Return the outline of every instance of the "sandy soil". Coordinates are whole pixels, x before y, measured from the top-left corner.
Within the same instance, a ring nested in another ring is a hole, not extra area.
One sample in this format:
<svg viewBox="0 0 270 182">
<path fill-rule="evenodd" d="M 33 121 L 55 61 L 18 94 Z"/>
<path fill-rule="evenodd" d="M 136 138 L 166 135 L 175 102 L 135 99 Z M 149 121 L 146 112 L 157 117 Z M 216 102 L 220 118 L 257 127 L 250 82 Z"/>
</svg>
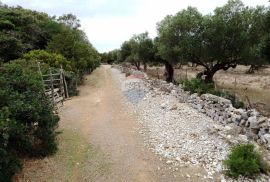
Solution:
<svg viewBox="0 0 270 182">
<path fill-rule="evenodd" d="M 191 175 L 199 172 L 203 174 L 205 172 L 199 167 L 188 167 L 182 168 L 177 171 L 173 171 L 170 166 L 166 164 L 164 160 L 155 155 L 144 146 L 143 140 L 137 131 L 139 127 L 137 119 L 133 112 L 125 103 L 125 99 L 120 91 L 120 87 L 109 66 L 103 66 L 86 78 L 84 85 L 80 87 L 80 96 L 75 97 L 65 103 L 64 107 L 60 113 L 61 118 L 60 125 L 60 129 L 62 132 L 59 136 L 59 150 L 56 155 L 45 159 L 35 160 L 26 160 L 24 169 L 22 173 L 16 176 L 16 181 L 114 181 L 116 182 L 125 181 L 201 181 L 201 178 Z M 188 173 L 192 178 L 187 177 Z"/>
</svg>

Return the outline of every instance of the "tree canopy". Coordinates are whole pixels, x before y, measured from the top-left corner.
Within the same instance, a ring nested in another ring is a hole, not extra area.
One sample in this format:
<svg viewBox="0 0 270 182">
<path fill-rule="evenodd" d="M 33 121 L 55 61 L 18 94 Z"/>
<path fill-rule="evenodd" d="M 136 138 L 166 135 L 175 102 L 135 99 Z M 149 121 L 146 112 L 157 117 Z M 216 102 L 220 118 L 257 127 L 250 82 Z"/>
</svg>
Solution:
<svg viewBox="0 0 270 182">
<path fill-rule="evenodd" d="M 238 64 L 250 65 L 251 70 L 269 63 L 269 45 L 270 40 L 269 28 L 270 20 L 269 9 L 263 6 L 251 7 L 246 6 L 239 0 L 229 0 L 224 6 L 216 8 L 212 14 L 202 15 L 196 8 L 192 7 L 182 10 L 174 15 L 168 15 L 157 24 L 157 37 L 152 41 L 151 50 L 141 46 L 143 52 L 139 52 L 140 46 L 144 41 L 143 37 L 148 34 L 141 34 L 133 37 L 129 40 L 123 43 L 120 50 L 121 54 L 123 60 L 137 63 L 139 60 L 143 62 L 150 58 L 152 62 L 161 62 L 165 64 L 166 72 L 166 80 L 170 82 L 174 81 L 174 65 L 190 62 L 194 64 L 202 66 L 204 70 L 196 76 L 205 80 L 205 82 L 212 82 L 214 74 L 220 70 L 226 70 L 230 68 L 235 68 Z"/>
<path fill-rule="evenodd" d="M 46 50 L 48 53 L 41 51 L 36 51 L 29 53 L 32 57 L 41 58 L 36 56 L 48 55 L 49 52 L 59 54 L 58 59 L 61 55 L 65 61 L 63 66 L 68 65 L 67 69 L 79 74 L 83 74 L 86 70 L 95 68 L 99 64 L 100 58 L 99 54 L 89 41 L 87 37 L 83 31 L 79 29 L 80 27 L 80 21 L 74 14 L 65 14 L 57 18 L 56 17 L 52 17 L 45 13 L 24 9 L 20 7 L 9 7 L 5 5 L 0 5 L 0 64 L 24 57 L 29 51 L 36 50 Z M 57 63 L 49 65 L 59 66 L 59 59 Z"/>
</svg>

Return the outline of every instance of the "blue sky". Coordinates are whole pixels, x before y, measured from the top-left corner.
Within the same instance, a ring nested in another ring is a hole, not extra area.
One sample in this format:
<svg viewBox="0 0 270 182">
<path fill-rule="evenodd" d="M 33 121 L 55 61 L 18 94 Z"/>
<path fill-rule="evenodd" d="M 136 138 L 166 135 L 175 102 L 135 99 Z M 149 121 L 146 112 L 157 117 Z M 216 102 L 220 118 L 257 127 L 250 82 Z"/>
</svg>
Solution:
<svg viewBox="0 0 270 182">
<path fill-rule="evenodd" d="M 194 6 L 198 8 L 200 12 L 207 14 L 212 12 L 217 6 L 221 6 L 227 2 L 227 0 L 2 0 L 3 3 L 14 6 L 19 5 L 25 8 L 32 9 L 45 12 L 51 15 L 61 15 L 65 13 L 73 13 L 81 20 L 82 28 L 86 33 L 90 41 L 100 52 L 104 52 L 119 48 L 122 42 L 130 38 L 132 35 L 148 31 L 151 37 L 156 37 L 156 23 L 164 18 L 167 14 L 174 14 L 182 9 L 186 8 L 188 6 Z M 242 0 L 245 4 L 250 6 L 263 5 L 269 6 L 268 0 Z"/>
</svg>

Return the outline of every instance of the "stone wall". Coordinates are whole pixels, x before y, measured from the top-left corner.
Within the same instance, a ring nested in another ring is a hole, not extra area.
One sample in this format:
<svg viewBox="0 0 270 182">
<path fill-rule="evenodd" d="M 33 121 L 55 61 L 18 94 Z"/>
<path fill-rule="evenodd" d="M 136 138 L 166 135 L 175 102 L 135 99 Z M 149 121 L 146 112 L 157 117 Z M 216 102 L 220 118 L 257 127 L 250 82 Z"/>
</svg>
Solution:
<svg viewBox="0 0 270 182">
<path fill-rule="evenodd" d="M 265 145 L 270 150 L 270 131 L 269 133 L 270 125 L 270 118 L 264 117 L 258 112 L 254 109 L 247 110 L 245 109 L 237 109 L 233 107 L 231 101 L 214 95 L 208 94 L 204 94 L 200 96 L 196 94 L 189 95 L 188 102 L 195 109 L 205 114 L 210 117 L 214 120 L 221 124 L 226 125 L 233 123 L 237 126 L 239 126 L 242 128 L 240 132 L 248 137 L 248 140 L 253 140 L 259 143 Z"/>
<path fill-rule="evenodd" d="M 231 135 L 243 137 L 243 141 L 248 140 L 257 142 L 258 144 L 266 146 L 267 149 L 270 150 L 270 118 L 264 117 L 258 112 L 254 109 L 247 110 L 245 109 L 238 109 L 233 107 L 231 101 L 227 99 L 210 94 L 204 94 L 200 96 L 198 94 L 194 94 L 190 95 L 189 92 L 184 91 L 182 85 L 177 86 L 167 82 L 160 80 L 152 80 L 148 79 L 147 81 L 150 88 L 154 88 L 158 89 L 166 94 L 171 94 L 175 96 L 180 102 L 185 102 L 191 105 L 195 109 L 200 112 L 203 113 L 211 118 L 219 124 L 223 125 L 225 128 L 233 128 L 230 130 L 236 132 Z"/>
<path fill-rule="evenodd" d="M 237 109 L 233 107 L 231 101 L 227 99 L 210 94 L 204 94 L 200 96 L 198 94 L 194 94 L 190 95 L 189 92 L 184 91 L 182 85 L 177 86 L 167 82 L 160 80 L 145 79 L 146 84 L 149 89 L 157 89 L 164 92 L 164 94 L 171 94 L 175 96 L 180 102 L 184 102 L 188 103 L 195 109 L 200 112 L 205 114 L 211 118 L 219 124 L 223 125 L 225 129 L 234 128 L 230 131 L 233 131 L 232 135 L 243 137 L 242 141 L 246 141 L 246 139 L 250 141 L 254 141 L 261 145 L 265 145 L 268 150 L 270 150 L 270 118 L 264 117 L 258 112 L 254 109 L 247 110 L 245 109 Z M 125 72 L 122 68 L 121 70 Z M 230 139 L 233 140 L 233 138 Z"/>
</svg>

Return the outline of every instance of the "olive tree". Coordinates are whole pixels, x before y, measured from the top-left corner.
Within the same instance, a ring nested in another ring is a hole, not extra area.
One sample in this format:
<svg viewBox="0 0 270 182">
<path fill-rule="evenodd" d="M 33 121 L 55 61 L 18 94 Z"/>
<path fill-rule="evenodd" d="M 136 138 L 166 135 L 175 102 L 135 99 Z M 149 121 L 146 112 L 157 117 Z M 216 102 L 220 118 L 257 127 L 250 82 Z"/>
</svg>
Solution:
<svg viewBox="0 0 270 182">
<path fill-rule="evenodd" d="M 193 23 L 188 22 L 192 27 L 191 29 L 182 31 L 181 34 L 186 34 L 182 38 L 181 42 L 183 50 L 182 54 L 185 59 L 203 67 L 205 69 L 196 76 L 201 79 L 204 74 L 205 82 L 212 82 L 215 73 L 220 70 L 227 70 L 230 68 L 234 68 L 239 64 L 243 63 L 252 57 L 252 48 L 256 47 L 258 42 L 254 41 L 254 27 L 252 18 L 252 14 L 250 14 L 250 9 L 244 5 L 241 1 L 235 0 L 230 0 L 225 6 L 216 8 L 213 15 L 208 15 L 201 17 L 197 17 L 197 22 L 193 24 Z"/>
<path fill-rule="evenodd" d="M 171 82 L 175 81 L 174 80 L 174 70 L 173 66 L 179 59 L 180 53 L 179 44 L 179 35 L 177 35 L 177 31 L 174 26 L 174 17 L 172 16 L 166 16 L 162 21 L 157 24 L 158 38 L 156 42 L 157 46 L 158 53 L 160 56 L 164 61 L 165 67 L 166 81 Z"/>
<path fill-rule="evenodd" d="M 121 59 L 124 61 L 130 62 L 131 64 L 135 65 L 138 70 L 140 70 L 141 63 L 139 59 L 137 49 L 138 49 L 138 45 L 134 38 L 132 38 L 129 40 L 124 42 L 121 46 L 120 52 L 121 54 Z"/>
<path fill-rule="evenodd" d="M 147 69 L 147 62 L 148 62 L 152 61 L 154 57 L 153 42 L 151 38 L 149 38 L 148 33 L 149 32 L 144 32 L 146 33 L 137 34 L 139 35 L 134 35 L 133 38 L 135 40 L 136 44 L 136 46 L 134 46 L 134 51 L 135 53 L 138 57 L 139 61 L 141 61 L 143 63 L 144 67 L 144 71 L 148 70 Z"/>
</svg>

